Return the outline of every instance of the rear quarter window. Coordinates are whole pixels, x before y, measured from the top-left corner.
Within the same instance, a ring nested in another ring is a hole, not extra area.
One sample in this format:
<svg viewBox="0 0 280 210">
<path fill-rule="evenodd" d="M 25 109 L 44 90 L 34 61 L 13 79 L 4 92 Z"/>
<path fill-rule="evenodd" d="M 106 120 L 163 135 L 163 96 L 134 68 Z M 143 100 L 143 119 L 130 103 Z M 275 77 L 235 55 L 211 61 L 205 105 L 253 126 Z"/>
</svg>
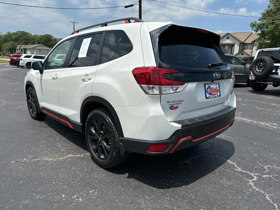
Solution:
<svg viewBox="0 0 280 210">
<path fill-rule="evenodd" d="M 133 48 L 133 46 L 130 40 L 124 31 L 118 30 L 116 31 L 107 31 L 105 37 L 103 48 L 102 52 L 101 63 L 104 63 L 121 57 L 131 52 Z"/>
</svg>

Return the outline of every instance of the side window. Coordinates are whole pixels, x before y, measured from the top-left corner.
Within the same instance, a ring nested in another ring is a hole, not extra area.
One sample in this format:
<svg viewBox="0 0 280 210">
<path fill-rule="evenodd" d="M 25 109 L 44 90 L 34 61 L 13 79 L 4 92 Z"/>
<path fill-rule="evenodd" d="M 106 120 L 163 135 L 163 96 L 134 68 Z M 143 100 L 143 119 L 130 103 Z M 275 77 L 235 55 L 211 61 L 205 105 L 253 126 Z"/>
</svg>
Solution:
<svg viewBox="0 0 280 210">
<path fill-rule="evenodd" d="M 42 56 L 35 56 L 32 58 L 37 59 L 44 59 L 46 57 Z"/>
<path fill-rule="evenodd" d="M 125 33 L 124 31 L 107 31 L 105 37 L 105 39 L 102 54 L 101 63 L 103 63 L 116 59 L 125 55 L 131 52 L 133 48 L 132 44 L 128 37 Z"/>
<path fill-rule="evenodd" d="M 72 44 L 74 39 L 70 39 L 68 40 L 67 40 L 58 45 L 51 53 L 47 59 L 44 63 L 44 69 L 49 69 L 62 68 L 66 58 L 69 50 Z"/>
<path fill-rule="evenodd" d="M 231 56 L 226 56 L 227 59 L 230 64 L 232 64 L 233 60 L 233 57 Z"/>
<path fill-rule="evenodd" d="M 232 63 L 236 65 L 242 65 L 241 59 L 240 61 L 238 58 L 233 57 L 233 59 Z"/>
<path fill-rule="evenodd" d="M 101 38 L 101 33 L 94 33 L 96 34 L 92 34 L 79 37 L 77 41 L 76 42 L 69 61 L 68 66 L 75 67 L 89 66 L 96 65 L 99 61 L 100 44 Z"/>
</svg>

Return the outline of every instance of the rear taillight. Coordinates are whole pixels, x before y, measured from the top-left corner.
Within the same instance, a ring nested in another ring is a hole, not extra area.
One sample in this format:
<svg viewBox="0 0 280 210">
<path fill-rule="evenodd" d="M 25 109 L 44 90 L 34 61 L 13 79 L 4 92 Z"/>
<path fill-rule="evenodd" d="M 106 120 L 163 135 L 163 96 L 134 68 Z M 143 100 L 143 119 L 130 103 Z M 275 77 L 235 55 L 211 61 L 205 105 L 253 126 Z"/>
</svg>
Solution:
<svg viewBox="0 0 280 210">
<path fill-rule="evenodd" d="M 174 74 L 179 73 L 178 71 L 174 69 L 170 69 L 155 67 L 139 67 L 141 68 L 136 68 L 132 71 L 135 79 L 144 91 L 145 93 L 153 95 L 170 94 L 179 92 L 183 90 L 186 85 L 186 82 L 176 81 L 168 79 L 167 80 L 167 75 L 170 74 Z"/>
<path fill-rule="evenodd" d="M 250 65 L 249 70 L 252 71 L 252 65 Z"/>
</svg>

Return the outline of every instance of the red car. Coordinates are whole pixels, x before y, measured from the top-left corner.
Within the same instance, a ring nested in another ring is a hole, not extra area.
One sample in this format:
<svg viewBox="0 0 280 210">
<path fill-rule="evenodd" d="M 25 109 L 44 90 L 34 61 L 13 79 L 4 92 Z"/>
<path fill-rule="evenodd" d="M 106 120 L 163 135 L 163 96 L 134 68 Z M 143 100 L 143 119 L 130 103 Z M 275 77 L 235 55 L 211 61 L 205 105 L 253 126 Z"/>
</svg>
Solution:
<svg viewBox="0 0 280 210">
<path fill-rule="evenodd" d="M 10 58 L 10 62 L 9 60 L 10 65 L 14 65 L 18 66 L 20 61 L 21 54 L 12 54 Z"/>
</svg>

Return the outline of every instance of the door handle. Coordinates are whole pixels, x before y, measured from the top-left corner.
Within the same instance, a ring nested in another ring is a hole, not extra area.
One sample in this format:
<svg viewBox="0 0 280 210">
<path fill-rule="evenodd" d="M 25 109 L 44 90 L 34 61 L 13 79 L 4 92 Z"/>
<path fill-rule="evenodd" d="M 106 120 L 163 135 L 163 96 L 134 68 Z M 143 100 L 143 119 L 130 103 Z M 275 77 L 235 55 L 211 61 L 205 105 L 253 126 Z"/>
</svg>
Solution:
<svg viewBox="0 0 280 210">
<path fill-rule="evenodd" d="M 52 76 L 52 80 L 57 80 L 57 74 Z"/>
<path fill-rule="evenodd" d="M 93 77 L 89 74 L 85 74 L 82 78 L 82 79 L 83 82 L 87 82 L 91 80 L 92 78 Z"/>
</svg>

